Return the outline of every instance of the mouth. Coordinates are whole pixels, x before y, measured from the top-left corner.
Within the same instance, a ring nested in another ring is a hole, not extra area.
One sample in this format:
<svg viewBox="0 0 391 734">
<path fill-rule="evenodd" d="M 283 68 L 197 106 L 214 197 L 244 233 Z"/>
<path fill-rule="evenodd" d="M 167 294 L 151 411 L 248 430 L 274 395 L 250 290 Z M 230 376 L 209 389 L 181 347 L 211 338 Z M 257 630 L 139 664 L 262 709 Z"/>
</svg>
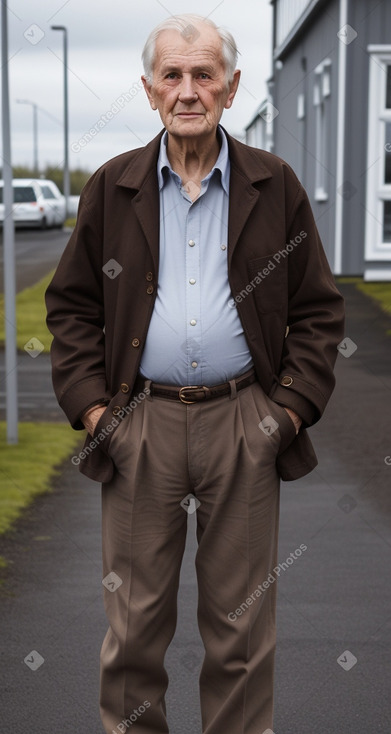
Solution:
<svg viewBox="0 0 391 734">
<path fill-rule="evenodd" d="M 176 115 L 177 116 L 183 118 L 190 119 L 197 118 L 203 116 L 203 114 L 202 113 L 190 112 L 181 112 Z"/>
</svg>

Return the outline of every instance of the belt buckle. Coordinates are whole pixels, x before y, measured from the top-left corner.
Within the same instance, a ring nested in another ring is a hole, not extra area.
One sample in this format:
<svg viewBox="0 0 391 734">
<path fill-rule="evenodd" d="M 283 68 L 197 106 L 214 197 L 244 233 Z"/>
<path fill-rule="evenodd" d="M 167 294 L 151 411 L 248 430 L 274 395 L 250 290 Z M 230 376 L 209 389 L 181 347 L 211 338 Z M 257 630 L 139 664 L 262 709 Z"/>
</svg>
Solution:
<svg viewBox="0 0 391 734">
<path fill-rule="evenodd" d="M 189 385 L 191 386 L 184 386 L 179 389 L 179 399 L 182 403 L 187 404 L 193 404 L 200 401 L 190 399 L 185 395 L 186 391 L 203 390 L 204 392 L 204 399 L 206 399 L 206 396 L 209 392 L 209 388 L 205 386 Z"/>
</svg>

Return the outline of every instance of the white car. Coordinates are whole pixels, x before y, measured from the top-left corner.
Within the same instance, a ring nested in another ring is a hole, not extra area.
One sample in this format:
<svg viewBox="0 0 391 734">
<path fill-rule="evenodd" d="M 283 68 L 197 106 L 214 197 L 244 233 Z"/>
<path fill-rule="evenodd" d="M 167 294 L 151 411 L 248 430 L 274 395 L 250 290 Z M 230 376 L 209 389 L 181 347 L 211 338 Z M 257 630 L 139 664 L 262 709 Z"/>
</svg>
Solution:
<svg viewBox="0 0 391 734">
<path fill-rule="evenodd" d="M 41 228 L 62 226 L 65 220 L 65 201 L 54 182 L 37 179 L 13 179 L 13 192 L 14 196 L 13 215 L 15 226 L 36 226 Z M 4 219 L 3 186 L 3 181 L 0 179 L 0 224 L 2 224 Z"/>
<path fill-rule="evenodd" d="M 66 219 L 65 202 L 65 197 L 63 196 L 54 182 L 50 180 L 39 179 L 38 183 L 42 191 L 45 201 L 46 206 L 47 226 L 58 227 L 62 227 Z"/>
</svg>

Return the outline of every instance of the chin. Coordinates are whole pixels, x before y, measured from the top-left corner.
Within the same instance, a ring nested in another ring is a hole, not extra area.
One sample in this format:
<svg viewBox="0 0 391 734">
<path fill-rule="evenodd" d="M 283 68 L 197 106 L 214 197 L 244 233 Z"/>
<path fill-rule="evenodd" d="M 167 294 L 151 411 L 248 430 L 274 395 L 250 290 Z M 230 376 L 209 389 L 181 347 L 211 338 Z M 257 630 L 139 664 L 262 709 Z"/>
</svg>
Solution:
<svg viewBox="0 0 391 734">
<path fill-rule="evenodd" d="M 211 132 L 209 126 L 205 125 L 204 121 L 200 121 L 192 120 L 190 121 L 180 120 L 175 124 L 171 125 L 168 129 L 169 133 L 171 131 L 176 134 L 179 134 L 184 137 L 197 136 L 203 135 L 207 134 Z"/>
</svg>

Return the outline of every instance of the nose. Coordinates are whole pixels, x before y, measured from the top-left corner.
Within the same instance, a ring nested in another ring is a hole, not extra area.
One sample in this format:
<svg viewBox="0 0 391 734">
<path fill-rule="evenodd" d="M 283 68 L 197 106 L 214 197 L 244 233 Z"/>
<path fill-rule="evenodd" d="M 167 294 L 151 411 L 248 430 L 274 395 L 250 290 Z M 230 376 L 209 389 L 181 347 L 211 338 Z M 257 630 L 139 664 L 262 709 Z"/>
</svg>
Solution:
<svg viewBox="0 0 391 734">
<path fill-rule="evenodd" d="M 182 81 L 180 86 L 179 97 L 179 101 L 185 103 L 189 103 L 197 100 L 198 96 L 195 87 L 195 82 L 193 79 L 191 74 L 183 74 Z"/>
</svg>

